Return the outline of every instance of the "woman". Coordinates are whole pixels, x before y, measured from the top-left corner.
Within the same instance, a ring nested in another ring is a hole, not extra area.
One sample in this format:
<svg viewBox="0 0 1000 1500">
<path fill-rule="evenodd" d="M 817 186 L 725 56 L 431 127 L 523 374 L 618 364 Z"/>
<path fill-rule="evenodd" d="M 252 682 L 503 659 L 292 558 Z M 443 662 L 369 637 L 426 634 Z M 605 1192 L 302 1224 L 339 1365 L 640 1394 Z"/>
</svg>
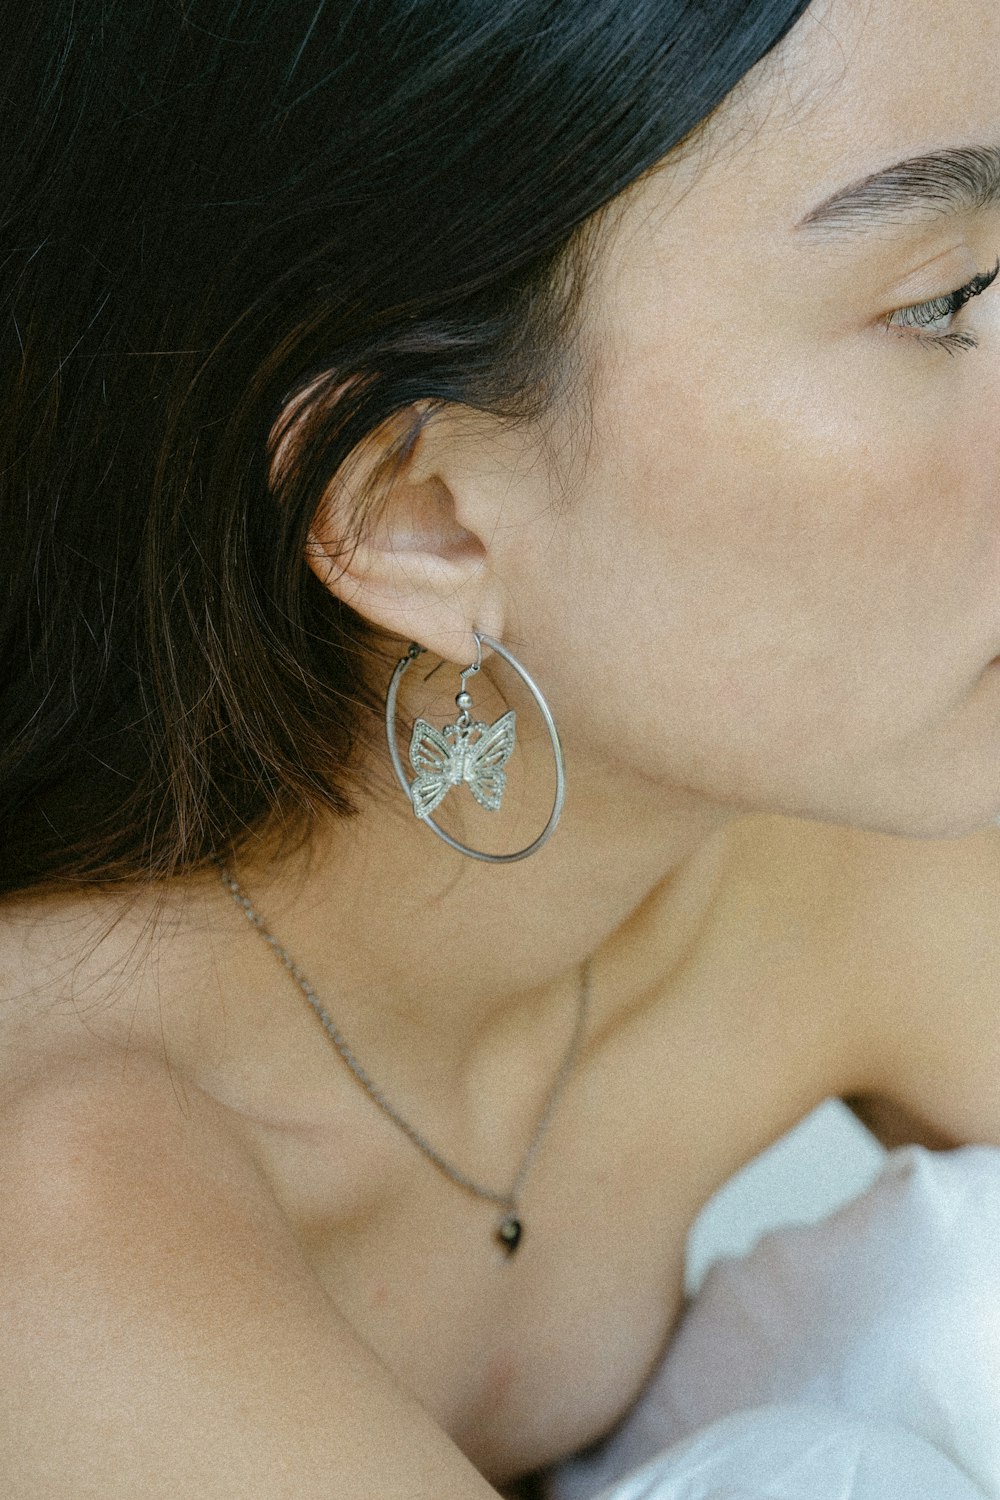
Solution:
<svg viewBox="0 0 1000 1500">
<path fill-rule="evenodd" d="M 1000 531 L 995 516 L 1000 380 L 1000 19 L 990 0 L 521 4 L 47 4 L 20 17 L 5 53 L 4 517 L 10 576 L 5 634 L 2 1223 L 6 1494 L 486 1497 L 592 1442 L 628 1410 L 666 1343 L 680 1306 L 685 1230 L 718 1183 L 829 1094 L 857 1098 L 911 1139 L 999 1141 L 988 972 L 1000 789 Z M 427 820 L 479 854 L 534 852 L 500 864 L 455 851 Z"/>
</svg>

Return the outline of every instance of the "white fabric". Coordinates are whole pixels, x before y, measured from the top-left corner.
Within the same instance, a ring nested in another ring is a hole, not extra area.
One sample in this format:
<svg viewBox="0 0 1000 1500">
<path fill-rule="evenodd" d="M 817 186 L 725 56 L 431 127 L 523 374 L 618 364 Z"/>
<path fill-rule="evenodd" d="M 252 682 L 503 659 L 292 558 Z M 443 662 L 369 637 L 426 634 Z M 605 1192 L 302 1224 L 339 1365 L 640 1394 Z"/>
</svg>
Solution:
<svg viewBox="0 0 1000 1500">
<path fill-rule="evenodd" d="M 601 1500 L 910 1500 L 926 1496 L 938 1500 L 982 1500 L 983 1493 L 932 1445 L 899 1427 L 870 1422 L 819 1406 L 774 1405 L 740 1412 L 719 1420 L 601 1494 Z"/>
<path fill-rule="evenodd" d="M 686 1310 L 661 1367 L 626 1421 L 603 1447 L 558 1469 L 550 1479 L 549 1500 L 554 1500 L 745 1500 L 993 1500 L 1000 1500 L 1000 1148 L 972 1145 L 941 1153 L 912 1145 L 890 1153 L 879 1177 L 861 1196 L 818 1224 L 774 1231 L 743 1258 L 717 1263 Z"/>
</svg>

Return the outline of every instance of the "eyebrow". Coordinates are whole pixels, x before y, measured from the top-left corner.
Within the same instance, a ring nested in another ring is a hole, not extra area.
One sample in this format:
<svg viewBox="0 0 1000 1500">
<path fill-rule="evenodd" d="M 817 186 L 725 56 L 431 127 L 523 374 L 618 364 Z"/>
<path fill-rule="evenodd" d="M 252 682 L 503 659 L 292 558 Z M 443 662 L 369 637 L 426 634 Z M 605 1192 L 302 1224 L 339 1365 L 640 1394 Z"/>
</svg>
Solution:
<svg viewBox="0 0 1000 1500">
<path fill-rule="evenodd" d="M 980 212 L 1000 206 L 1000 144 L 958 147 L 909 158 L 877 171 L 841 189 L 814 206 L 794 227 L 833 238 L 853 236 L 881 227 L 891 227 L 961 212 Z"/>
</svg>

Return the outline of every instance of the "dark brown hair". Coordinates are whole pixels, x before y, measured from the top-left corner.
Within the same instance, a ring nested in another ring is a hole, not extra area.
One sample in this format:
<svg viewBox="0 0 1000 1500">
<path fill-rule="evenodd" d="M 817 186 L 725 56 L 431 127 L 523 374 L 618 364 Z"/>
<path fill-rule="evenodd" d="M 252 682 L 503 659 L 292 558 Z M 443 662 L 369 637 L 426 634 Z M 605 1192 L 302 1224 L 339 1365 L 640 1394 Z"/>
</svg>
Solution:
<svg viewBox="0 0 1000 1500">
<path fill-rule="evenodd" d="M 332 476 L 366 435 L 415 404 L 462 403 L 518 420 L 543 411 L 566 382 L 572 321 L 583 283 L 582 225 L 703 124 L 733 87 L 787 32 L 809 0 L 339 0 L 186 0 L 183 7 L 142 0 L 32 0 L 7 27 L 0 65 L 2 263 L 0 513 L 7 560 L 0 640 L 0 889 L 169 877 L 229 851 L 265 825 L 299 838 L 320 806 L 346 814 L 357 804 L 357 745 L 371 733 L 385 683 L 368 683 L 372 639 L 362 621 L 321 586 L 303 560 L 310 521 Z M 308 435 L 277 483 L 267 469 L 279 413 L 310 386 Z"/>
</svg>

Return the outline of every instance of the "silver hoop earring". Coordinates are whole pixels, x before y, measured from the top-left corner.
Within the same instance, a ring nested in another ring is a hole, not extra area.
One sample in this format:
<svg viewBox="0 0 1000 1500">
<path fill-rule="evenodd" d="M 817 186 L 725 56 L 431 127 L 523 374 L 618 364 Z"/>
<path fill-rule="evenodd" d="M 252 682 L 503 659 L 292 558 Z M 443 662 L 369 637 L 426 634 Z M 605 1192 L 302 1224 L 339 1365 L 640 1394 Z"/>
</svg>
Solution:
<svg viewBox="0 0 1000 1500">
<path fill-rule="evenodd" d="M 523 859 L 537 851 L 551 836 L 561 815 L 565 794 L 565 767 L 558 733 L 546 700 L 529 674 L 507 649 L 490 637 L 474 632 L 477 659 L 461 673 L 461 688 L 455 699 L 459 712 L 456 721 L 438 730 L 421 718 L 415 721 L 408 756 L 417 778 L 408 782 L 396 742 L 395 724 L 398 689 L 404 673 L 426 648 L 414 642 L 394 668 L 386 699 L 386 729 L 388 745 L 395 773 L 418 818 L 453 849 L 472 858 L 501 865 Z M 506 785 L 505 766 L 514 748 L 516 715 L 513 709 L 489 726 L 472 718 L 473 699 L 466 688 L 466 679 L 480 671 L 483 645 L 493 650 L 513 667 L 536 701 L 548 730 L 555 763 L 556 785 L 552 810 L 544 829 L 532 843 L 513 853 L 493 854 L 467 846 L 446 833 L 430 816 L 453 787 L 465 782 L 480 805 L 491 811 L 499 810 Z"/>
</svg>

